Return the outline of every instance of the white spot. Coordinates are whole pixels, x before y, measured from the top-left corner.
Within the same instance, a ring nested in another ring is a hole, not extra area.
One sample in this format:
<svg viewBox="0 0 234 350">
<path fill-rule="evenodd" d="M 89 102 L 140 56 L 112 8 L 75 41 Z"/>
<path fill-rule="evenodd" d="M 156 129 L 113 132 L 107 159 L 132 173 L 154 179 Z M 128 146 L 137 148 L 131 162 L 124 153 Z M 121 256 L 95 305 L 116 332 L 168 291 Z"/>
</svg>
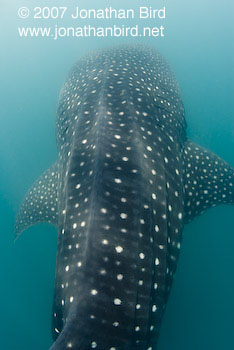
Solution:
<svg viewBox="0 0 234 350">
<path fill-rule="evenodd" d="M 77 227 L 77 223 L 74 223 L 73 225 L 73 229 L 76 229 Z"/>
<path fill-rule="evenodd" d="M 70 298 L 70 303 L 72 303 L 74 299 L 74 297 L 72 295 Z"/>
<path fill-rule="evenodd" d="M 159 264 L 160 263 L 158 258 L 156 258 L 155 261 L 155 265 L 158 266 Z"/>
<path fill-rule="evenodd" d="M 121 213 L 120 216 L 122 219 L 126 219 L 127 218 L 127 214 L 125 213 Z"/>
<path fill-rule="evenodd" d="M 155 231 L 158 232 L 159 232 L 159 226 L 157 225 L 155 225 Z"/>
<path fill-rule="evenodd" d="M 122 274 L 118 274 L 117 277 L 118 280 L 122 280 L 123 279 L 123 275 Z"/>
<path fill-rule="evenodd" d="M 97 295 L 98 293 L 98 291 L 94 289 L 92 290 L 91 291 L 92 296 L 93 295 Z"/>
<path fill-rule="evenodd" d="M 157 306 L 155 305 L 153 305 L 152 310 L 154 312 L 156 312 L 157 308 Z"/>
<path fill-rule="evenodd" d="M 121 299 L 117 298 L 114 299 L 114 304 L 117 305 L 121 305 L 122 302 Z"/>
<path fill-rule="evenodd" d="M 140 255 L 139 253 L 140 259 L 144 259 L 145 258 L 145 254 L 144 253 L 140 253 Z"/>
<path fill-rule="evenodd" d="M 122 183 L 121 179 L 117 178 L 116 177 L 114 181 L 119 184 Z"/>
<path fill-rule="evenodd" d="M 65 269 L 68 273 L 69 269 L 69 265 L 68 264 L 65 268 Z"/>
<path fill-rule="evenodd" d="M 121 246 L 116 246 L 118 247 L 115 247 L 116 252 L 118 253 L 122 253 L 123 249 Z"/>
</svg>

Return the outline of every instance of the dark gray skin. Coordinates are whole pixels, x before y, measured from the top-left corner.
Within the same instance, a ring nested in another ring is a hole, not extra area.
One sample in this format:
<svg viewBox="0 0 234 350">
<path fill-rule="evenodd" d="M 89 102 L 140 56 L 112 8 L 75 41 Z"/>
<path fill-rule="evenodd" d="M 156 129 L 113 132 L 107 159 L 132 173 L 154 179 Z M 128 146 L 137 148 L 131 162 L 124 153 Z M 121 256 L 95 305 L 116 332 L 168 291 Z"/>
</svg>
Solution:
<svg viewBox="0 0 234 350">
<path fill-rule="evenodd" d="M 116 49 L 101 51 L 81 59 L 73 68 L 61 92 L 57 115 L 57 140 L 59 155 L 58 161 L 39 179 L 28 193 L 20 209 L 16 224 L 17 235 L 29 226 L 42 221 L 47 221 L 58 225 L 58 242 L 53 319 L 53 332 L 54 342 L 50 350 L 88 350 L 92 349 L 107 350 L 147 350 L 156 349 L 162 318 L 166 305 L 177 263 L 184 224 L 206 209 L 221 202 L 234 203 L 234 170 L 217 156 L 187 140 L 184 108 L 178 87 L 167 63 L 157 52 L 143 47 L 121 47 Z"/>
</svg>

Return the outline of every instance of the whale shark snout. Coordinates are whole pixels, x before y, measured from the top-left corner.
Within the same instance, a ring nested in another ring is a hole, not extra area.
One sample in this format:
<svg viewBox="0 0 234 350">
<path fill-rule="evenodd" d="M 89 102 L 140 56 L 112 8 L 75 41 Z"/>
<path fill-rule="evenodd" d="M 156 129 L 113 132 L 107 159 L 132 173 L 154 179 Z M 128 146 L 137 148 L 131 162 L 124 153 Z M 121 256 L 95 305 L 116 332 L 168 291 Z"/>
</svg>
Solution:
<svg viewBox="0 0 234 350">
<path fill-rule="evenodd" d="M 234 169 L 215 155 L 187 140 L 185 114 L 179 89 L 170 68 L 161 55 L 151 49 L 139 47 L 120 47 L 112 50 L 103 50 L 80 60 L 71 71 L 61 92 L 57 115 L 57 127 L 58 161 L 42 175 L 25 197 L 16 220 L 16 236 L 29 226 L 41 221 L 51 222 L 58 227 L 58 241 L 52 329 L 54 342 L 50 350 L 62 350 L 66 349 L 81 350 L 97 349 L 104 350 L 151 350 L 156 348 L 161 322 L 170 291 L 179 255 L 184 224 L 208 208 L 219 203 L 233 203 Z"/>
</svg>

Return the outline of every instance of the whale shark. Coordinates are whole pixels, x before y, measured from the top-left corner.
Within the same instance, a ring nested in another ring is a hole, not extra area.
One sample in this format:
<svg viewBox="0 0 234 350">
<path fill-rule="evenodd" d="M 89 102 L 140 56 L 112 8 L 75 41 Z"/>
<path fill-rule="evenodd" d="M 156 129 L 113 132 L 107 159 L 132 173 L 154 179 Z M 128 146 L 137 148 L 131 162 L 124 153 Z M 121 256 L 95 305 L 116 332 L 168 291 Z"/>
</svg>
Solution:
<svg viewBox="0 0 234 350">
<path fill-rule="evenodd" d="M 167 62 L 156 50 L 142 46 L 122 46 L 114 48 L 99 50 L 80 59 L 71 70 L 61 90 L 57 111 L 57 136 L 58 160 L 35 183 L 25 196 L 16 218 L 15 233 L 17 237 L 27 228 L 40 222 L 48 222 L 57 226 L 58 238 L 52 324 L 53 343 L 50 350 L 92 350 L 156 350 L 162 320 L 172 285 L 181 247 L 183 227 L 207 209 L 220 203 L 234 203 L 234 169 L 218 156 L 189 140 L 186 134 L 185 112 L 180 91 L 175 78 Z"/>
</svg>

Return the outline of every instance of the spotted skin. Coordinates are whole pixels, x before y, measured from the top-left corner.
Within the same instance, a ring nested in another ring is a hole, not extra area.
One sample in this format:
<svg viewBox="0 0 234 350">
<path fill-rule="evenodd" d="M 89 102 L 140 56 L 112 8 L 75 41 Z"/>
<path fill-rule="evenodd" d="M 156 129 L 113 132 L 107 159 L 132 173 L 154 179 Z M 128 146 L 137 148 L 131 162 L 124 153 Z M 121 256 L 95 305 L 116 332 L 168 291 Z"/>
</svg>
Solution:
<svg viewBox="0 0 234 350">
<path fill-rule="evenodd" d="M 71 349 L 76 350 L 156 350 L 162 318 L 170 291 L 179 254 L 184 222 L 219 200 L 215 197 L 208 203 L 201 198 L 199 206 L 193 201 L 189 210 L 189 199 L 191 190 L 194 198 L 202 195 L 207 187 L 211 197 L 214 190 L 209 181 L 213 175 L 212 168 L 218 161 L 217 171 L 224 170 L 217 182 L 224 178 L 226 182 L 219 187 L 220 199 L 227 202 L 233 202 L 233 169 L 228 167 L 213 155 L 212 161 L 202 161 L 196 156 L 209 157 L 209 152 L 194 145 L 186 138 L 185 114 L 179 90 L 168 65 L 159 53 L 147 48 L 137 47 L 121 47 L 116 49 L 100 51 L 82 59 L 73 67 L 61 92 L 57 115 L 57 141 L 59 154 L 56 177 L 57 181 L 55 194 L 58 232 L 58 243 L 52 329 L 54 341 L 51 350 Z M 17 233 L 38 221 L 35 210 L 35 217 L 27 214 L 28 201 L 26 197 L 16 223 L 22 221 L 21 226 L 17 226 Z M 35 204 L 40 193 L 40 182 L 35 185 Z M 207 176 L 202 179 L 200 172 L 208 166 Z M 229 197 L 222 197 L 229 183 Z M 201 183 L 198 191 L 194 186 L 194 181 Z M 41 221 L 48 221 L 46 213 Z"/>
<path fill-rule="evenodd" d="M 185 142 L 184 155 L 184 168 L 186 169 L 184 173 L 185 193 L 185 221 L 189 222 L 196 216 L 203 213 L 208 208 L 213 207 L 220 203 L 234 203 L 234 185 L 233 181 L 234 175 L 234 171 L 232 167 L 223 160 L 211 152 L 189 141 Z"/>
<path fill-rule="evenodd" d="M 48 222 L 52 224 L 57 225 L 58 219 L 57 191 L 58 183 L 58 174 L 57 163 L 55 163 L 46 171 L 42 175 L 29 190 L 26 194 L 19 211 L 17 217 L 15 225 L 15 238 L 18 238 L 21 232 L 25 230 L 29 227 L 38 223 L 43 222 Z"/>
</svg>

